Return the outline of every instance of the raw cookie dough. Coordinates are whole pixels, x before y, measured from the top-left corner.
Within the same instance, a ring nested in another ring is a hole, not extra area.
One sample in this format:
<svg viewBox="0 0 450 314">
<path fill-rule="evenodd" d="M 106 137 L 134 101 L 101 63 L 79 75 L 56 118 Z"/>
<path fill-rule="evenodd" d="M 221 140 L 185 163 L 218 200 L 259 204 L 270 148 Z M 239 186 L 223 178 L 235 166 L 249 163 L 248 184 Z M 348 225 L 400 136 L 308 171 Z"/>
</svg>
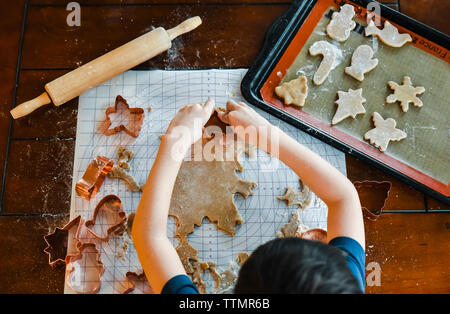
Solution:
<svg viewBox="0 0 450 314">
<path fill-rule="evenodd" d="M 240 168 L 238 162 L 233 158 L 222 161 L 213 160 L 209 161 L 203 159 L 199 161 L 192 160 L 184 161 L 181 166 L 174 187 L 169 211 L 169 215 L 176 219 L 176 229 L 175 236 L 180 237 L 186 236 L 194 231 L 194 225 L 200 226 L 204 217 L 208 217 L 209 220 L 217 223 L 218 228 L 234 236 L 236 224 L 241 224 L 242 220 L 238 212 L 233 199 L 235 193 L 239 193 L 246 198 L 253 193 L 253 189 L 258 185 L 254 182 L 242 180 L 236 175 L 236 171 Z M 211 139 L 200 139 L 204 149 L 206 145 L 210 145 Z M 228 154 L 229 150 L 225 146 L 223 154 Z M 213 148 L 216 148 L 220 140 L 219 139 Z M 234 149 L 240 145 L 235 145 Z"/>
<path fill-rule="evenodd" d="M 118 166 L 124 169 L 129 170 L 131 169 L 129 163 L 132 159 L 134 156 L 134 152 L 130 150 L 127 150 L 126 147 L 120 146 L 118 149 Z"/>
<path fill-rule="evenodd" d="M 305 100 L 307 96 L 308 89 L 307 82 L 307 78 L 304 76 L 299 76 L 299 77 L 288 82 L 286 82 L 275 88 L 275 92 L 279 97 L 283 98 L 286 105 L 294 105 L 299 107 L 303 107 L 305 103 Z"/>
<path fill-rule="evenodd" d="M 294 205 L 298 205 L 298 207 L 302 209 L 306 209 L 310 204 L 312 200 L 312 195 L 313 195 L 308 186 L 304 185 L 300 180 L 300 186 L 302 186 L 302 188 L 301 192 L 294 191 L 291 187 L 287 187 L 286 190 L 285 194 L 282 196 L 278 196 L 277 199 L 286 201 L 288 206 Z"/>
<path fill-rule="evenodd" d="M 349 37 L 352 30 L 356 27 L 356 23 L 352 20 L 355 15 L 354 8 L 351 4 L 345 4 L 340 8 L 340 12 L 334 12 L 331 19 L 330 23 L 326 26 L 326 31 L 329 37 L 336 40 L 340 42 L 346 41 Z"/>
<path fill-rule="evenodd" d="M 315 56 L 319 54 L 323 55 L 323 59 L 314 75 L 313 80 L 314 84 L 321 85 L 325 80 L 328 76 L 335 63 L 336 59 L 336 51 L 340 48 L 338 48 L 326 41 L 322 40 L 323 41 L 318 41 L 312 44 L 309 50 L 310 55 Z"/>
<path fill-rule="evenodd" d="M 387 21 L 385 21 L 384 28 L 381 30 L 377 28 L 372 19 L 368 25 L 365 29 L 365 36 L 375 35 L 384 43 L 389 46 L 399 48 L 397 47 L 402 47 L 405 43 L 413 41 L 410 35 L 405 33 L 401 34 L 398 31 L 398 29 Z"/>
<path fill-rule="evenodd" d="M 384 152 L 387 148 L 390 141 L 399 141 L 407 137 L 407 135 L 404 131 L 395 128 L 396 124 L 395 120 L 391 118 L 384 120 L 382 116 L 378 113 L 374 112 L 372 117 L 374 122 L 375 128 L 368 131 L 364 134 L 364 139 L 369 140 L 371 144 L 377 147 L 380 151 Z"/>
<path fill-rule="evenodd" d="M 409 108 L 409 103 L 411 103 L 417 107 L 423 107 L 423 102 L 416 96 L 425 92 L 425 88 L 421 86 L 417 87 L 413 87 L 410 77 L 404 76 L 402 81 L 402 85 L 398 85 L 398 84 L 392 81 L 388 81 L 388 86 L 395 92 L 386 98 L 386 103 L 394 103 L 399 100 L 403 112 L 407 112 Z"/>
<path fill-rule="evenodd" d="M 338 99 L 336 103 L 338 107 L 334 116 L 332 119 L 332 124 L 334 125 L 349 117 L 355 118 L 357 114 L 362 114 L 366 112 L 366 111 L 362 103 L 366 102 L 366 99 L 362 97 L 362 88 L 355 90 L 349 89 L 348 92 L 338 91 Z"/>
<path fill-rule="evenodd" d="M 300 238 L 304 232 L 305 232 L 309 229 L 306 225 L 302 224 L 299 218 L 299 214 L 297 212 L 293 212 L 291 216 L 289 222 L 282 227 L 277 233 L 277 237 L 282 238 L 291 237 L 295 237 Z"/>
<path fill-rule="evenodd" d="M 378 63 L 378 59 L 372 59 L 373 55 L 373 51 L 371 47 L 367 45 L 359 45 L 355 50 L 352 56 L 351 61 L 351 66 L 345 68 L 345 73 L 351 76 L 360 81 L 364 81 L 364 74 L 370 71 L 376 67 Z"/>
<path fill-rule="evenodd" d="M 250 254 L 246 252 L 238 252 L 237 258 L 236 259 L 239 264 L 239 265 L 243 265 L 246 261 L 249 258 Z"/>
<path fill-rule="evenodd" d="M 113 166 L 112 170 L 109 172 L 108 176 L 111 178 L 117 178 L 123 180 L 126 184 L 128 188 L 131 192 L 137 192 L 141 191 L 141 187 L 137 183 L 133 177 L 129 174 L 122 168 L 118 166 Z"/>
</svg>

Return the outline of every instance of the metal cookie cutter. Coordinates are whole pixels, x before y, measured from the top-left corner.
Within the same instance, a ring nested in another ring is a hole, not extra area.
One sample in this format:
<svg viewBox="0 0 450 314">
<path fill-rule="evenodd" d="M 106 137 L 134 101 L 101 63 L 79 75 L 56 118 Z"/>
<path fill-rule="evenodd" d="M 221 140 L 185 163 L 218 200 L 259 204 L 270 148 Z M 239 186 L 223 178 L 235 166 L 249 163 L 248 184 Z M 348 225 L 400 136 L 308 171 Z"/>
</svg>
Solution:
<svg viewBox="0 0 450 314">
<path fill-rule="evenodd" d="M 76 183 L 76 187 L 75 189 L 78 195 L 84 199 L 88 200 L 97 193 L 103 183 L 106 176 L 111 170 L 114 164 L 112 160 L 102 156 L 97 156 L 89 165 L 84 174 L 82 178 Z"/>
<path fill-rule="evenodd" d="M 49 265 L 54 267 L 60 264 L 65 264 L 66 257 L 67 253 L 67 245 L 68 241 L 69 233 L 72 228 L 77 228 L 77 234 L 83 222 L 82 216 L 78 216 L 72 220 L 65 225 L 61 228 L 57 227 L 55 228 L 54 232 L 48 234 L 43 237 L 47 245 L 44 251 L 49 257 Z"/>
<path fill-rule="evenodd" d="M 115 195 L 107 195 L 99 202 L 94 210 L 92 219 L 88 220 L 85 224 L 86 228 L 93 236 L 102 241 L 107 242 L 109 238 L 109 235 L 118 229 L 123 226 L 127 219 L 126 213 L 123 210 L 122 203 L 119 197 Z"/>
<path fill-rule="evenodd" d="M 124 131 L 129 135 L 133 137 L 138 137 L 145 117 L 145 111 L 141 108 L 130 108 L 127 102 L 122 96 L 118 95 L 115 101 L 115 105 L 106 109 L 106 117 L 100 126 L 99 129 L 104 135 L 108 136 Z M 110 129 L 112 122 L 110 116 L 112 114 L 120 114 L 120 124 Z"/>
<path fill-rule="evenodd" d="M 364 217 L 370 220 L 374 221 L 378 219 L 382 212 L 386 204 L 389 194 L 391 187 L 391 182 L 387 181 L 355 181 L 353 183 L 360 197 L 361 201 L 361 206 L 363 210 Z"/>
</svg>

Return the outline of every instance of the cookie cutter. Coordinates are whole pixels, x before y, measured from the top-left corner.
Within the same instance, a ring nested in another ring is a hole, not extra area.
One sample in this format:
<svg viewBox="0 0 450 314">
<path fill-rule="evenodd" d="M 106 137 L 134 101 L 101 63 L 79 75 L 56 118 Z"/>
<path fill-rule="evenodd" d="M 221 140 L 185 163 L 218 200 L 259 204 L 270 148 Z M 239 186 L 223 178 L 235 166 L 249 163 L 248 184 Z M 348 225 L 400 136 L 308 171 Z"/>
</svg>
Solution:
<svg viewBox="0 0 450 314">
<path fill-rule="evenodd" d="M 78 216 L 72 220 L 62 227 L 63 228 L 56 227 L 54 231 L 44 236 L 44 240 L 48 246 L 43 251 L 48 255 L 49 265 L 55 267 L 66 263 L 67 251 L 67 246 L 69 234 L 72 228 L 76 227 L 78 233 L 83 222 L 82 216 Z"/>
<path fill-rule="evenodd" d="M 66 282 L 69 287 L 77 293 L 82 294 L 95 294 L 100 290 L 102 281 L 101 278 L 105 270 L 104 265 L 100 258 L 100 253 L 95 243 L 89 243 L 78 243 L 78 253 L 74 255 L 68 255 L 66 258 Z"/>
<path fill-rule="evenodd" d="M 136 283 L 139 282 L 146 283 L 148 292 L 151 292 L 151 288 L 147 280 L 144 272 L 143 271 L 139 273 L 128 271 L 125 276 L 128 284 L 128 287 L 121 293 L 124 294 L 128 294 L 134 291 L 136 287 Z"/>
<path fill-rule="evenodd" d="M 97 205 L 94 210 L 93 214 L 92 219 L 86 221 L 85 226 L 88 232 L 98 239 L 102 241 L 107 242 L 111 233 L 112 233 L 121 227 L 126 222 L 127 218 L 126 214 L 123 210 L 122 203 L 119 197 L 111 194 L 104 197 Z M 98 220 L 104 220 L 102 221 L 96 221 Z"/>
<path fill-rule="evenodd" d="M 353 182 L 354 185 L 360 197 L 364 217 L 370 220 L 374 221 L 378 219 L 384 209 L 387 201 L 392 184 L 388 181 L 373 181 L 366 180 L 362 181 L 357 181 Z"/>
<path fill-rule="evenodd" d="M 310 229 L 305 232 L 302 233 L 301 236 L 302 239 L 305 239 L 318 241 L 326 243 L 327 241 L 327 231 L 324 230 L 319 228 L 313 228 L 315 229 Z"/>
<path fill-rule="evenodd" d="M 125 131 L 129 135 L 133 137 L 138 137 L 145 117 L 145 112 L 142 108 L 136 107 L 131 109 L 130 107 L 125 99 L 121 96 L 117 95 L 114 106 L 108 107 L 105 112 L 106 116 L 105 120 L 101 124 L 99 129 L 104 135 L 109 136 L 113 135 L 122 131 Z M 121 123 L 121 124 L 111 128 L 112 122 L 109 114 L 114 114 L 120 111 L 128 111 L 127 120 L 125 124 Z"/>
<path fill-rule="evenodd" d="M 106 176 L 111 170 L 114 164 L 113 161 L 103 156 L 97 156 L 89 165 L 85 172 L 83 176 L 76 184 L 75 190 L 78 195 L 84 199 L 88 200 L 98 192 L 104 181 Z"/>
</svg>

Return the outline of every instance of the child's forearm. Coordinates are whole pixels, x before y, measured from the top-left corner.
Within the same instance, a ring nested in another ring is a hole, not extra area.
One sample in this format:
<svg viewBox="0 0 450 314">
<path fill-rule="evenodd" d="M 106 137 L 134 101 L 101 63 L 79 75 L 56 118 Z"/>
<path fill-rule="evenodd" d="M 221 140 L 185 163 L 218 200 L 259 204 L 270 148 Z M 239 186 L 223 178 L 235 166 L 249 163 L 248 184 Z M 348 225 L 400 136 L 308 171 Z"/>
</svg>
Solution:
<svg viewBox="0 0 450 314">
<path fill-rule="evenodd" d="M 274 135 L 273 139 L 278 137 L 278 155 L 277 157 L 296 173 L 307 186 L 321 199 L 328 205 L 328 241 L 339 236 L 347 236 L 356 240 L 365 248 L 363 218 L 358 195 L 352 183 L 341 173 L 318 155 L 299 143 L 274 126 L 272 131 Z M 277 155 L 277 152 L 272 149 L 269 153 Z M 268 147 L 274 147 L 272 142 Z"/>
<path fill-rule="evenodd" d="M 174 248 L 167 237 L 167 220 L 171 197 L 172 192 L 175 182 L 182 160 L 174 159 L 172 153 L 172 138 L 164 136 L 161 141 L 161 144 L 156 158 L 149 175 L 133 222 L 132 235 L 134 244 L 141 264 L 154 291 L 159 293 L 166 282 L 175 275 L 186 273 Z"/>
</svg>

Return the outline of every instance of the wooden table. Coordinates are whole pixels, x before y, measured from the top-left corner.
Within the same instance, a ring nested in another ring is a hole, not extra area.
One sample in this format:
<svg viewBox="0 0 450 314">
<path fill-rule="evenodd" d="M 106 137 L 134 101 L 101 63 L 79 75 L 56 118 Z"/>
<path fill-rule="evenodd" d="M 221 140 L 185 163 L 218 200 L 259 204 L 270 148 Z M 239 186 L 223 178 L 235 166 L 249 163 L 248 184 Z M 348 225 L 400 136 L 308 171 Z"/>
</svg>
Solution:
<svg viewBox="0 0 450 314">
<path fill-rule="evenodd" d="M 64 268 L 51 269 L 43 250 L 45 246 L 42 236 L 67 221 L 70 205 L 72 174 L 78 99 L 74 100 L 56 110 L 52 105 L 41 109 L 30 116 L 13 122 L 8 113 L 14 105 L 39 95 L 45 83 L 149 30 L 151 26 L 173 27 L 188 16 L 201 15 L 205 24 L 196 31 L 175 42 L 179 55 L 163 54 L 138 68 L 222 68 L 249 67 L 260 49 L 265 32 L 269 25 L 288 8 L 290 0 L 236 0 L 232 1 L 210 0 L 201 1 L 191 0 L 97 0 L 81 1 L 81 27 L 69 27 L 66 23 L 68 0 L 18 0 L 13 2 L 1 1 L 0 8 L 4 15 L 0 23 L 1 45 L 0 53 L 2 80 L 0 87 L 0 183 L 1 192 L 0 233 L 0 293 L 63 293 Z M 450 292 L 450 208 L 432 199 L 354 158 L 347 156 L 348 177 L 352 180 L 386 180 L 393 183 L 383 215 L 376 221 L 366 220 L 367 263 L 376 262 L 381 266 L 381 287 L 367 287 L 367 293 L 391 293 Z M 449 35 L 450 27 L 446 19 L 450 11 L 449 1 L 431 0 L 387 0 L 390 6 Z"/>
</svg>

